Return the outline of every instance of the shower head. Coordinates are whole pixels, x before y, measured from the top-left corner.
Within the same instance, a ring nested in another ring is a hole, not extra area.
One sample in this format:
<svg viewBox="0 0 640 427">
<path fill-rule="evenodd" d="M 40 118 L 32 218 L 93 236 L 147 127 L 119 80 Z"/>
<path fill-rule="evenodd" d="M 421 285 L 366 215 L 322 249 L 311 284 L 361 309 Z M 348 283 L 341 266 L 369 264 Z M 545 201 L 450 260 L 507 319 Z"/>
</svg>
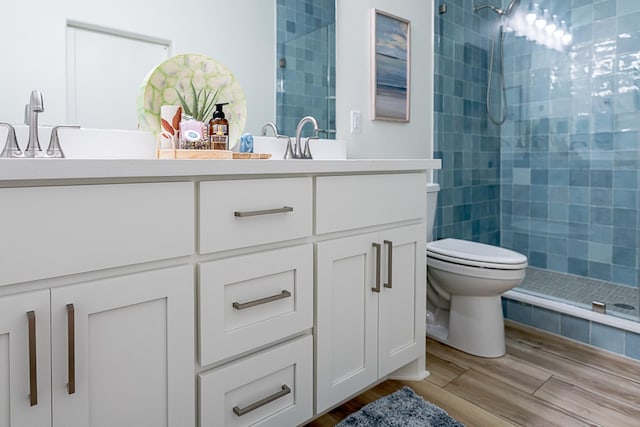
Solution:
<svg viewBox="0 0 640 427">
<path fill-rule="evenodd" d="M 474 12 L 476 12 L 483 9 L 488 8 L 496 13 L 501 16 L 507 16 L 511 15 L 514 11 L 520 4 L 520 0 L 511 0 L 506 9 L 502 9 L 495 6 L 489 4 L 480 6 L 474 7 Z"/>
</svg>

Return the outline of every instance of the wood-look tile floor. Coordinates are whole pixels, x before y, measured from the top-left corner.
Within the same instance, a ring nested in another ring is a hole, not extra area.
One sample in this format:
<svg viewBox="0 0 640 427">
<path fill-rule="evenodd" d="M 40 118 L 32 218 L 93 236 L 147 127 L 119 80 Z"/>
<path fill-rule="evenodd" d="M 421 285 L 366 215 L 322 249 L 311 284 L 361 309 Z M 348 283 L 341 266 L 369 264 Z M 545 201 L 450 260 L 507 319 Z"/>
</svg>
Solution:
<svg viewBox="0 0 640 427">
<path fill-rule="evenodd" d="M 366 404 L 407 385 L 427 400 L 439 406 L 468 427 L 477 426 L 581 426 L 640 427 L 640 362 L 508 321 L 506 331 L 507 353 L 503 358 L 489 359 L 475 357 L 427 339 L 427 368 L 432 375 L 418 382 L 388 380 L 382 383 L 338 407 L 307 425 L 309 427 L 331 427 Z"/>
</svg>

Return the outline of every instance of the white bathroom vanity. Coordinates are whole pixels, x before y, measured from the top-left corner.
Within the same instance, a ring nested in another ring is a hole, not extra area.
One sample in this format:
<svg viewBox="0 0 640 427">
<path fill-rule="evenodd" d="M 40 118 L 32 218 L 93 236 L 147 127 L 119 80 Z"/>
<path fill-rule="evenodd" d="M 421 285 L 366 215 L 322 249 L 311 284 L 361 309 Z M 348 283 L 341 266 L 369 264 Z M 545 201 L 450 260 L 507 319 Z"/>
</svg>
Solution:
<svg viewBox="0 0 640 427">
<path fill-rule="evenodd" d="M 441 167 L 439 160 L 182 160 L 0 159 L 0 427 L 137 425 L 142 426 L 292 426 L 302 424 L 388 376 L 421 379 L 425 376 L 425 187 L 430 170 Z"/>
</svg>

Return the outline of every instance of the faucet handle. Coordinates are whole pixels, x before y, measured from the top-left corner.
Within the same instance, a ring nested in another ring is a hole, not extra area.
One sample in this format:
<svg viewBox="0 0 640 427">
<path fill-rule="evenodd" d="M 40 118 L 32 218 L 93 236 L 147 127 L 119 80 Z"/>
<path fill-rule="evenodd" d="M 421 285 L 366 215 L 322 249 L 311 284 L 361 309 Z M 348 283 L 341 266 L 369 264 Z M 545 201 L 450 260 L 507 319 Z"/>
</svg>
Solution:
<svg viewBox="0 0 640 427">
<path fill-rule="evenodd" d="M 59 125 L 52 128 L 49 146 L 46 151 L 46 157 L 51 158 L 66 158 L 59 142 L 58 129 L 63 128 L 80 128 L 80 125 L 74 124 L 69 125 Z"/>
<path fill-rule="evenodd" d="M 319 138 L 316 133 L 316 136 L 306 138 L 304 151 L 302 157 L 304 159 L 313 159 L 312 155 L 310 151 L 310 140 L 318 140 Z"/>
<path fill-rule="evenodd" d="M 22 157 L 23 153 L 18 144 L 15 129 L 12 125 L 8 123 L 0 122 L 0 126 L 8 127 L 7 138 L 5 145 L 3 149 L 0 153 L 0 158 L 9 158 Z"/>
<path fill-rule="evenodd" d="M 278 135 L 280 134 L 276 135 L 276 138 L 281 139 L 285 139 L 287 140 L 287 144 L 283 158 L 284 160 L 292 159 L 296 158 L 294 152 L 292 148 L 292 144 L 291 137 L 284 135 Z"/>
</svg>

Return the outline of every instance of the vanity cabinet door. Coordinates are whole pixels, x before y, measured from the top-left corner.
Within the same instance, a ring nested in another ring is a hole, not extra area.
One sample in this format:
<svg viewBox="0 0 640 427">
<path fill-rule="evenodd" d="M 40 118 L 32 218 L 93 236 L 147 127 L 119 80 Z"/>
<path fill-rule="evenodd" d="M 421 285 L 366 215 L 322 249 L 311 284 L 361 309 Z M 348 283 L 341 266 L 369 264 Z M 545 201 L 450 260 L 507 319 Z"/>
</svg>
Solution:
<svg viewBox="0 0 640 427">
<path fill-rule="evenodd" d="M 49 426 L 51 422 L 50 359 L 49 328 L 50 324 L 49 305 L 49 290 L 40 291 L 9 296 L 0 298 L 0 427 L 34 427 Z"/>
<path fill-rule="evenodd" d="M 382 289 L 379 300 L 379 377 L 385 376 L 423 355 L 425 351 L 426 279 L 426 268 L 424 238 L 425 234 L 424 224 L 387 230 L 380 233 L 380 241 L 383 247 L 382 268 Z"/>
<path fill-rule="evenodd" d="M 51 311 L 53 423 L 54 427 L 147 426 L 168 426 L 179 427 L 195 425 L 194 334 L 194 266 L 187 265 L 122 276 L 51 289 Z"/>
<path fill-rule="evenodd" d="M 375 281 L 376 251 L 372 244 L 378 240 L 378 233 L 373 233 L 321 242 L 317 244 L 316 343 L 316 412 L 320 413 L 357 392 L 365 388 L 377 380 L 378 318 L 378 293 L 371 291 Z"/>
<path fill-rule="evenodd" d="M 421 224 L 317 243 L 317 286 L 316 361 L 317 412 L 320 413 L 424 355 L 425 349 L 426 269 L 423 238 L 425 225 Z"/>
</svg>

